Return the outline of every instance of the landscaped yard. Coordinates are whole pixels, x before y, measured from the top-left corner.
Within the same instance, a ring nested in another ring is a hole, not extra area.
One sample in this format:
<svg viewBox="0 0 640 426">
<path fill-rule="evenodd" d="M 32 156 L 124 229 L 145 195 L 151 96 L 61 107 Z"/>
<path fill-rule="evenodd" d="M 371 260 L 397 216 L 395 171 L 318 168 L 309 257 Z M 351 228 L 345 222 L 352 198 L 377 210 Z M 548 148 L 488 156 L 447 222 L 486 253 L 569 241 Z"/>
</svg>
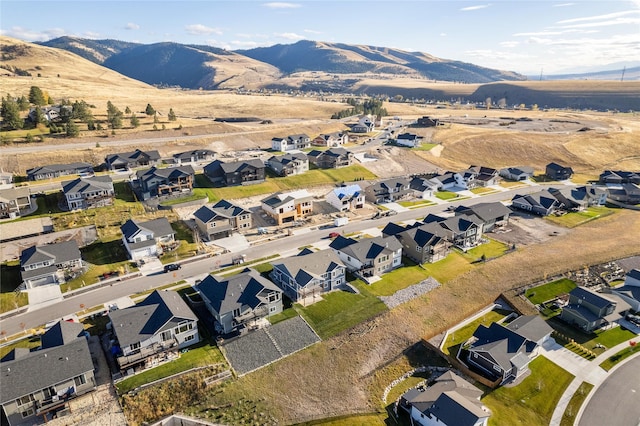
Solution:
<svg viewBox="0 0 640 426">
<path fill-rule="evenodd" d="M 0 265 L 0 312 L 4 313 L 28 304 L 28 296 L 26 292 L 21 292 L 18 296 L 13 292 L 21 283 L 22 279 L 21 278 L 19 261 L 13 261 Z"/>
<path fill-rule="evenodd" d="M 456 192 L 444 191 L 439 191 L 435 193 L 435 196 L 440 199 L 446 201 L 454 199 L 459 198 L 459 194 L 455 193 Z"/>
<path fill-rule="evenodd" d="M 535 287 L 526 290 L 525 295 L 529 301 L 535 305 L 551 300 L 560 295 L 568 293 L 577 286 L 574 281 L 564 278 L 558 280 Z"/>
<path fill-rule="evenodd" d="M 636 342 L 633 346 L 631 345 L 628 347 L 623 349 L 612 356 L 600 364 L 600 365 L 604 370 L 608 371 L 612 368 L 617 364 L 627 358 L 640 351 L 640 345 Z"/>
<path fill-rule="evenodd" d="M 599 207 L 593 206 L 579 212 L 572 212 L 559 216 L 549 215 L 544 218 L 556 224 L 569 228 L 572 228 L 602 217 L 605 217 L 615 213 L 615 210 L 610 208 L 601 206 Z"/>
<path fill-rule="evenodd" d="M 583 382 L 576 391 L 569 402 L 561 420 L 560 426 L 573 426 L 576 419 L 576 416 L 580 409 L 584 401 L 593 387 L 593 385 L 587 382 Z"/>
<path fill-rule="evenodd" d="M 405 266 L 403 266 L 383 275 L 380 280 L 368 286 L 370 293 L 376 296 L 388 296 L 392 295 L 397 291 L 418 283 L 426 279 L 430 276 L 428 271 L 406 258 L 402 259 Z"/>
<path fill-rule="evenodd" d="M 473 267 L 460 253 L 452 252 L 446 258 L 434 263 L 424 263 L 422 266 L 428 273 L 431 276 L 439 282 L 439 283 L 444 284 L 473 268 Z"/>
<path fill-rule="evenodd" d="M 423 207 L 428 206 L 436 204 L 432 202 L 427 200 L 418 200 L 416 201 L 399 201 L 398 204 L 402 206 L 410 209 Z"/>
<path fill-rule="evenodd" d="M 503 255 L 509 248 L 506 244 L 489 238 L 489 242 L 476 247 L 465 252 L 458 252 L 470 262 L 474 262 L 483 260 L 487 260 L 499 257 Z"/>
<path fill-rule="evenodd" d="M 593 333 L 585 333 L 575 327 L 567 324 L 559 319 L 555 317 L 547 320 L 547 322 L 552 328 L 568 338 L 573 340 L 585 348 L 598 354 L 606 350 L 601 348 L 596 349 L 596 345 L 604 345 L 607 349 L 615 346 L 618 344 L 635 337 L 636 335 L 630 331 L 619 326 L 606 330 L 599 330 Z M 564 342 L 558 342 L 562 344 Z"/>
<path fill-rule="evenodd" d="M 528 365 L 532 373 L 516 386 L 510 387 L 503 386 L 489 392 L 481 401 L 493 412 L 488 422 L 490 426 L 548 426 L 554 409 L 563 393 L 569 384 L 575 377 L 541 355 Z"/>
<path fill-rule="evenodd" d="M 444 353 L 448 354 L 454 357 L 456 356 L 460 345 L 467 341 L 481 324 L 487 326 L 504 318 L 505 317 L 504 313 L 493 310 L 492 311 L 454 331 L 449 333 L 446 341 L 442 347 Z"/>
<path fill-rule="evenodd" d="M 361 294 L 355 294 L 344 291 L 336 291 L 323 295 L 323 300 L 305 307 L 299 304 L 294 305 L 297 310 L 323 340 L 328 338 L 354 326 L 386 310 L 385 304 L 370 292 L 367 285 L 358 279 L 349 283 L 359 290 Z"/>
<path fill-rule="evenodd" d="M 185 371 L 192 368 L 225 362 L 224 357 L 216 345 L 206 341 L 204 341 L 187 349 L 189 350 L 181 354 L 179 358 L 124 380 L 116 384 L 117 391 L 121 395 L 141 385 Z"/>
<path fill-rule="evenodd" d="M 496 190 L 492 188 L 482 187 L 477 187 L 470 190 L 472 193 L 478 195 L 491 193 L 496 192 Z"/>
<path fill-rule="evenodd" d="M 412 150 L 421 151 L 429 151 L 433 148 L 439 144 L 427 143 L 423 143 L 417 147 L 411 148 Z"/>
</svg>

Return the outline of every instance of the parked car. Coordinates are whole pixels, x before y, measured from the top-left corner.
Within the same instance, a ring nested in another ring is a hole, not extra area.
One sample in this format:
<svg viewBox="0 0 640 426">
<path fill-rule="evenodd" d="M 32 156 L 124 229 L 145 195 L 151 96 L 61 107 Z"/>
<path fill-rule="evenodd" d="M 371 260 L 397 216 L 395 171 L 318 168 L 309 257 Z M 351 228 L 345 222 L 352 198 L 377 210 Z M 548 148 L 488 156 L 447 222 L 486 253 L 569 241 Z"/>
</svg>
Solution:
<svg viewBox="0 0 640 426">
<path fill-rule="evenodd" d="M 164 266 L 164 272 L 166 273 L 171 271 L 175 271 L 181 269 L 181 265 L 177 264 L 168 264 Z"/>
</svg>

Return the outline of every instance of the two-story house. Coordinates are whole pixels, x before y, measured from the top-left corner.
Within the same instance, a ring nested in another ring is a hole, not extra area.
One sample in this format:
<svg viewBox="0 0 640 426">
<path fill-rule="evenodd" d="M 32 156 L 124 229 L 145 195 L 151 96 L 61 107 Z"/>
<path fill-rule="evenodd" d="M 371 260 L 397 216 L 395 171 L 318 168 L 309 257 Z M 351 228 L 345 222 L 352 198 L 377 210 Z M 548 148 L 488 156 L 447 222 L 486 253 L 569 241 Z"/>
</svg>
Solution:
<svg viewBox="0 0 640 426">
<path fill-rule="evenodd" d="M 458 189 L 468 189 L 467 183 L 461 174 L 456 172 L 447 172 L 443 174 L 439 174 L 429 179 L 434 185 L 436 189 L 442 191 Z"/>
<path fill-rule="evenodd" d="M 436 222 L 449 233 L 447 237 L 452 244 L 464 251 L 472 248 L 478 245 L 481 241 L 483 230 L 483 221 L 474 215 L 464 215 L 460 216 L 455 216 Z"/>
<path fill-rule="evenodd" d="M 348 271 L 353 273 L 370 283 L 372 277 L 379 277 L 385 273 L 401 266 L 402 246 L 398 240 L 394 237 L 384 237 L 366 238 L 359 240 L 339 236 L 330 243 L 329 247 L 334 250 L 340 259 L 345 265 Z"/>
<path fill-rule="evenodd" d="M 483 166 L 476 166 L 472 165 L 466 170 L 460 173 L 465 181 L 469 189 L 476 187 L 485 187 L 494 185 L 498 182 L 499 173 L 497 169 L 495 169 Z"/>
<path fill-rule="evenodd" d="M 479 218 L 482 222 L 482 232 L 490 232 L 497 228 L 503 227 L 509 223 L 509 218 L 512 212 L 513 211 L 500 202 L 491 202 L 489 203 L 480 203 L 469 206 L 458 206 L 454 211 L 456 216 L 469 216 Z"/>
<path fill-rule="evenodd" d="M 113 182 L 109 176 L 95 176 L 84 178 L 78 178 L 74 180 L 62 182 L 62 189 L 66 202 L 68 210 L 79 210 L 108 206 L 113 204 L 114 194 Z"/>
<path fill-rule="evenodd" d="M 534 169 L 530 167 L 526 166 L 521 166 L 517 167 L 509 167 L 500 169 L 499 175 L 504 178 L 511 181 L 524 181 L 530 179 L 534 173 Z"/>
<path fill-rule="evenodd" d="M 77 163 L 58 164 L 54 164 L 37 167 L 27 170 L 27 176 L 29 180 L 34 181 L 60 177 L 61 176 L 71 175 L 92 174 L 94 170 L 91 164 L 83 162 L 75 162 Z"/>
<path fill-rule="evenodd" d="M 246 185 L 264 182 L 265 178 L 265 166 L 263 161 L 259 159 L 252 159 L 248 160 L 237 161 L 225 163 L 217 159 L 204 167 L 204 174 L 215 184 L 219 184 L 225 186 Z"/>
<path fill-rule="evenodd" d="M 528 371 L 528 365 L 539 353 L 539 346 L 549 339 L 552 329 L 541 317 L 535 315 L 519 317 L 506 326 L 496 323 L 491 323 L 489 327 L 482 324 L 477 328 L 473 335 L 461 348 L 458 354 L 458 358 L 465 348 L 468 352 L 466 360 L 470 366 L 478 370 L 485 376 L 493 380 L 499 380 L 501 384 L 518 378 Z"/>
<path fill-rule="evenodd" d="M 107 155 L 105 158 L 105 164 L 108 170 L 112 171 L 133 169 L 138 167 L 159 165 L 160 159 L 160 155 L 157 150 L 143 151 L 136 149 L 135 151 L 112 154 Z"/>
<path fill-rule="evenodd" d="M 60 321 L 45 332 L 41 337 L 41 347 L 35 351 L 24 348 L 16 348 L 0 361 L 0 382 L 0 403 L 4 412 L 3 416 L 9 426 L 38 424 L 52 420 L 54 412 L 68 408 L 69 400 L 94 390 L 96 386 L 92 356 L 82 324 L 72 322 Z"/>
<path fill-rule="evenodd" d="M 178 357 L 180 349 L 193 345 L 200 341 L 197 322 L 197 317 L 177 292 L 170 290 L 155 290 L 141 302 L 135 305 L 122 309 L 113 310 L 109 314 L 112 332 L 115 338 L 114 348 L 111 349 L 115 356 L 119 368 L 123 373 L 133 369 L 134 371 L 153 367 L 162 362 Z"/>
<path fill-rule="evenodd" d="M 409 186 L 413 191 L 413 196 L 420 199 L 427 199 L 433 197 L 434 195 L 442 185 L 439 181 L 437 182 L 430 180 L 434 177 L 431 175 L 424 175 L 422 176 L 416 176 L 412 177 L 410 181 Z"/>
<path fill-rule="evenodd" d="M 9 218 L 15 218 L 21 216 L 30 212 L 33 206 L 31 197 L 29 187 L 17 187 L 0 190 L 0 219 Z"/>
<path fill-rule="evenodd" d="M 407 133 L 401 133 L 396 138 L 396 144 L 399 145 L 412 148 L 417 147 L 421 145 L 422 137 L 415 134 Z"/>
<path fill-rule="evenodd" d="M 361 188 L 358 184 L 352 184 L 338 187 L 331 190 L 325 198 L 328 203 L 339 211 L 341 212 L 350 211 L 365 207 L 365 195 Z"/>
<path fill-rule="evenodd" d="M 626 184 L 630 183 L 635 184 L 640 184 L 640 172 L 627 171 L 617 170 L 605 170 L 599 177 L 599 182 L 602 184 Z"/>
<path fill-rule="evenodd" d="M 511 206 L 515 208 L 536 214 L 542 216 L 546 216 L 552 213 L 563 205 L 556 197 L 547 190 L 543 190 L 538 192 L 530 194 L 523 194 L 525 195 L 518 194 L 513 197 L 511 201 Z"/>
<path fill-rule="evenodd" d="M 301 150 L 307 148 L 311 145 L 311 140 L 309 136 L 305 134 L 297 134 L 295 135 L 290 135 L 285 138 L 280 138 L 276 137 L 272 139 L 272 150 L 284 152 L 294 150 Z"/>
<path fill-rule="evenodd" d="M 197 149 L 195 150 L 187 151 L 174 154 L 172 155 L 174 164 L 180 165 L 185 164 L 196 164 L 202 162 L 208 161 L 209 162 L 215 160 L 216 152 L 206 149 Z"/>
<path fill-rule="evenodd" d="M 574 172 L 571 167 L 563 166 L 554 162 L 550 162 L 552 163 L 547 164 L 545 170 L 545 175 L 550 179 L 560 181 L 566 180 L 570 179 Z"/>
<path fill-rule="evenodd" d="M 355 133 L 367 133 L 375 131 L 375 118 L 370 115 L 365 115 L 359 119 L 358 123 L 351 126 L 351 131 Z"/>
<path fill-rule="evenodd" d="M 302 174 L 309 170 L 309 161 L 306 154 L 301 152 L 299 153 L 288 153 L 283 155 L 270 157 L 265 163 L 265 166 L 272 170 L 278 175 L 283 177 L 293 175 Z"/>
<path fill-rule="evenodd" d="M 165 217 L 143 222 L 139 222 L 132 219 L 127 220 L 120 228 L 123 235 L 122 240 L 130 258 L 135 261 L 148 257 L 159 256 L 163 251 L 163 247 L 171 244 L 175 242 L 175 232 Z"/>
<path fill-rule="evenodd" d="M 406 198 L 412 195 L 414 191 L 410 188 L 410 182 L 408 179 L 400 178 L 392 178 L 372 184 L 365 188 L 365 199 L 372 203 L 385 203 L 398 201 Z"/>
<path fill-rule="evenodd" d="M 271 280 L 292 300 L 297 302 L 311 296 L 315 296 L 341 288 L 346 281 L 345 274 L 347 270 L 333 250 L 323 250 L 315 252 L 306 249 L 295 256 L 272 262 L 273 269 L 270 275 Z"/>
<path fill-rule="evenodd" d="M 217 331 L 224 334 L 245 330 L 252 327 L 258 327 L 263 319 L 282 312 L 282 290 L 269 280 L 263 277 L 255 269 L 245 268 L 241 273 L 227 277 L 209 275 L 197 285 L 197 289 L 215 321 Z"/>
<path fill-rule="evenodd" d="M 261 209 L 279 225 L 292 222 L 305 217 L 313 213 L 313 195 L 304 189 L 295 191 L 274 194 L 261 200 Z"/>
<path fill-rule="evenodd" d="M 20 265 L 23 284 L 28 288 L 32 288 L 43 285 L 64 283 L 68 277 L 70 277 L 82 269 L 83 265 L 80 251 L 75 240 L 44 245 L 34 245 L 22 251 L 20 258 Z"/>
<path fill-rule="evenodd" d="M 325 151 L 315 150 L 308 153 L 309 162 L 321 169 L 326 169 L 346 167 L 352 165 L 355 158 L 353 153 L 343 148 L 339 147 L 340 148 L 331 148 Z"/>
<path fill-rule="evenodd" d="M 136 172 L 137 180 L 137 188 L 139 189 L 142 199 L 145 200 L 155 196 L 162 196 L 182 192 L 190 192 L 193 187 L 195 172 L 191 165 L 177 166 L 179 167 L 161 168 L 152 167 L 146 170 L 140 170 Z"/>
<path fill-rule="evenodd" d="M 609 326 L 621 318 L 621 313 L 629 309 L 630 305 L 618 296 L 614 294 L 608 294 L 598 293 L 586 287 L 575 287 L 569 294 L 569 299 L 568 304 L 563 307 L 560 315 L 560 319 L 588 333 L 601 328 Z"/>
<path fill-rule="evenodd" d="M 343 146 L 349 142 L 349 135 L 345 132 L 334 132 L 332 133 L 322 134 L 318 135 L 314 140 L 313 138 L 312 144 L 316 146 L 322 146 L 330 148 Z"/>
<path fill-rule="evenodd" d="M 211 241 L 228 237 L 235 231 L 243 231 L 252 228 L 252 216 L 251 212 L 229 202 L 225 200 L 221 200 L 211 206 L 203 206 L 194 212 L 194 216 L 196 225 L 207 241 Z"/>
<path fill-rule="evenodd" d="M 628 304 L 634 312 L 640 312 L 640 269 L 632 269 L 626 274 L 625 278 L 624 285 L 610 289 L 612 292 L 618 296 Z"/>
<path fill-rule="evenodd" d="M 436 262 L 443 259 L 450 253 L 452 244 L 448 241 L 448 232 L 437 223 L 430 223 L 417 226 L 407 226 L 401 231 L 394 234 L 403 246 L 403 254 L 414 261 L 419 264 L 430 263 Z"/>
</svg>

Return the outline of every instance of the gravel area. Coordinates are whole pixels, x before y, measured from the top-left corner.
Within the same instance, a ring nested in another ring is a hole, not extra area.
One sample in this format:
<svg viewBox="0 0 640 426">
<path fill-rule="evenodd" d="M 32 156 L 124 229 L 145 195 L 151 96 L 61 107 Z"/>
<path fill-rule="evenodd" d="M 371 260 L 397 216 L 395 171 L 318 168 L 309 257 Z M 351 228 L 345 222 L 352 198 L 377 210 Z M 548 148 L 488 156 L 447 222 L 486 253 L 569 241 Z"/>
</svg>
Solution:
<svg viewBox="0 0 640 426">
<path fill-rule="evenodd" d="M 320 341 L 316 334 L 302 318 L 296 317 L 262 329 L 256 330 L 228 343 L 223 346 L 225 356 L 238 375 L 243 375 L 260 368 Z"/>
<path fill-rule="evenodd" d="M 275 340 L 283 355 L 286 356 L 298 351 L 320 341 L 320 339 L 307 323 L 300 317 L 295 317 L 285 321 L 281 322 L 271 326 L 266 329 L 267 333 Z"/>
<path fill-rule="evenodd" d="M 434 278 L 430 277 L 419 283 L 398 291 L 390 296 L 381 296 L 379 297 L 388 308 L 391 309 L 401 304 L 427 293 L 441 285 Z"/>
</svg>

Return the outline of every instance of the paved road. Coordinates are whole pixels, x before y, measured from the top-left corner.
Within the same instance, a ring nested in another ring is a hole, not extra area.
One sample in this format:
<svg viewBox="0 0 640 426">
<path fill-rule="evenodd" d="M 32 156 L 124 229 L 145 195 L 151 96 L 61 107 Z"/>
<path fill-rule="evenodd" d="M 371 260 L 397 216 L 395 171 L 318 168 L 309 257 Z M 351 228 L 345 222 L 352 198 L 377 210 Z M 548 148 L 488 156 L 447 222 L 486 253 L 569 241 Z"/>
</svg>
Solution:
<svg viewBox="0 0 640 426">
<path fill-rule="evenodd" d="M 635 357 L 618 368 L 596 389 L 580 419 L 579 426 L 640 426 L 640 356 L 636 355 Z"/>
<path fill-rule="evenodd" d="M 80 306 L 93 307 L 118 298 L 165 285 L 182 279 L 195 280 L 218 268 L 231 263 L 232 253 L 186 264 L 177 273 L 163 273 L 132 279 L 75 296 L 55 304 L 31 311 L 0 321 L 0 327 L 9 336 L 27 329 L 35 328 L 51 320 L 75 313 L 81 310 Z M 338 229 L 346 234 L 361 231 L 368 228 L 381 227 L 392 221 L 397 222 L 424 217 L 429 213 L 437 214 L 449 206 L 470 205 L 482 202 L 494 202 L 512 198 L 515 193 L 528 193 L 540 190 L 540 186 L 529 186 L 469 199 L 402 212 L 394 216 L 378 219 L 352 222 Z M 327 237 L 330 231 L 336 229 L 316 229 L 310 228 L 308 232 L 302 232 L 251 247 L 244 252 L 248 261 L 279 253 L 284 255 L 299 247 L 311 244 Z M 560 189 L 565 185 L 555 185 Z"/>
</svg>

